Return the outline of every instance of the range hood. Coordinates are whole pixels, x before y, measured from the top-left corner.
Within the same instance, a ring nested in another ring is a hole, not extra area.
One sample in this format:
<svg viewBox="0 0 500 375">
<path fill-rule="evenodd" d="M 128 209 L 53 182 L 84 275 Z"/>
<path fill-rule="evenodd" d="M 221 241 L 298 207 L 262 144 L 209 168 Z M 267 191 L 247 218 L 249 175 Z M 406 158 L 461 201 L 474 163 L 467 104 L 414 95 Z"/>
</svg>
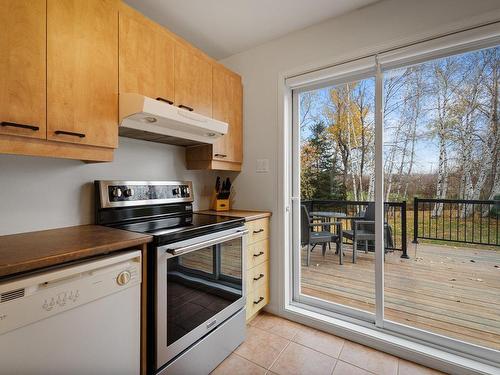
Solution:
<svg viewBox="0 0 500 375">
<path fill-rule="evenodd" d="M 153 99 L 139 94 L 131 93 L 124 93 L 119 95 L 119 114 L 120 118 L 119 135 L 126 137 L 140 139 L 154 142 L 171 144 L 183 146 L 189 146 L 203 144 L 211 144 L 227 133 L 228 124 L 188 110 L 180 108 L 160 100 Z"/>
</svg>

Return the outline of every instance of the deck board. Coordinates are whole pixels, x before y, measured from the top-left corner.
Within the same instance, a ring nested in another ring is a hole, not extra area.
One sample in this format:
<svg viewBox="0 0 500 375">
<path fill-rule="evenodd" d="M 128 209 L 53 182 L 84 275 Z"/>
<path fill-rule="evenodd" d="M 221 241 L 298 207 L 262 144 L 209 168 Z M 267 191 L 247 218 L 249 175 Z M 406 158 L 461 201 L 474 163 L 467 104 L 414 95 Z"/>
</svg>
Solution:
<svg viewBox="0 0 500 375">
<path fill-rule="evenodd" d="M 480 345 L 500 350 L 500 251 L 425 244 L 414 245 L 408 244 L 410 259 L 401 259 L 399 252 L 387 253 L 385 263 L 385 317 L 389 320 Z M 352 248 L 345 245 L 344 265 L 339 265 L 338 256 L 329 250 L 323 259 L 320 248 L 312 252 L 310 268 L 305 266 L 306 252 L 302 251 L 301 284 L 301 292 L 306 295 L 364 310 L 374 313 L 375 307 L 375 272 L 374 254 L 360 252 L 356 264 L 352 264 Z"/>
</svg>

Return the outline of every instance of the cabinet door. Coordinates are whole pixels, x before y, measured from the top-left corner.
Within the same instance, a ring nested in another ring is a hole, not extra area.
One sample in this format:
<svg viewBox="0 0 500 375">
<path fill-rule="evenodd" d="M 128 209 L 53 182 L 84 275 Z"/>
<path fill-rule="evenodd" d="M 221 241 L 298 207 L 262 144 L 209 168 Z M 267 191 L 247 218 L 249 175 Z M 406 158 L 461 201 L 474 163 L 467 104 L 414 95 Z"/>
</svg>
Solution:
<svg viewBox="0 0 500 375">
<path fill-rule="evenodd" d="M 174 70 L 175 98 L 175 105 L 181 106 L 186 106 L 192 109 L 196 112 L 211 117 L 212 115 L 212 66 L 210 62 L 191 49 L 176 43 L 175 50 Z"/>
<path fill-rule="evenodd" d="M 155 25 L 144 17 L 120 13 L 119 22 L 119 67 L 120 92 L 137 93 L 153 98 L 161 98 L 174 102 L 174 41 L 163 31 L 159 25 Z"/>
<path fill-rule="evenodd" d="M 0 134 L 7 134 L 46 139 L 46 102 L 45 98 L 46 86 L 46 4 L 45 0 L 2 0 L 0 8 L 0 128 Z"/>
<path fill-rule="evenodd" d="M 215 67 L 213 69 L 213 118 L 228 123 L 228 133 L 214 144 L 212 150 L 213 154 L 212 156 L 214 160 L 237 162 L 242 162 L 242 88 L 240 78 L 223 68 Z"/>
<path fill-rule="evenodd" d="M 56 141 L 76 143 L 106 147 L 116 147 L 118 139 L 118 13 L 117 2 L 113 0 L 47 0 L 47 138 Z"/>
</svg>

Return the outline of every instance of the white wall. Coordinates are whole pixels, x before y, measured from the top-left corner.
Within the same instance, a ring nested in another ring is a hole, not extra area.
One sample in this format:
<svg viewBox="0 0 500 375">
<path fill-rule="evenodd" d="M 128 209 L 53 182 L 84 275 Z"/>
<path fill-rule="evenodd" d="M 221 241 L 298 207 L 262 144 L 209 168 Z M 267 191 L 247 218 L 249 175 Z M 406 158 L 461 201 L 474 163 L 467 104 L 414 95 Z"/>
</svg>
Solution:
<svg viewBox="0 0 500 375">
<path fill-rule="evenodd" d="M 208 209 L 211 191 L 208 187 L 215 183 L 214 172 L 202 171 L 186 171 L 185 166 L 184 148 L 125 138 L 120 138 L 120 146 L 115 153 L 114 161 L 110 163 L 85 164 L 79 161 L 47 158 L 6 155 L 0 155 L 0 235 L 83 224 L 94 223 L 93 202 L 93 181 L 100 179 L 148 180 L 171 180 L 182 179 L 193 181 L 195 196 L 195 208 Z"/>
<path fill-rule="evenodd" d="M 463 29 L 464 25 L 476 25 L 487 13 L 487 18 L 500 19 L 500 0 L 387 0 L 286 36 L 253 49 L 225 59 L 221 62 L 242 75 L 244 87 L 244 155 L 245 161 L 242 172 L 236 180 L 234 185 L 238 193 L 237 205 L 242 208 L 259 208 L 272 210 L 274 217 L 272 225 L 271 286 L 271 301 L 270 310 L 278 312 L 278 297 L 280 293 L 280 284 L 278 278 L 279 264 L 283 253 L 277 235 L 283 213 L 278 213 L 278 147 L 279 143 L 278 104 L 278 77 L 280 73 L 297 70 L 301 67 L 322 66 L 343 60 L 347 57 L 354 58 L 388 48 L 395 47 L 433 35 L 440 35 L 446 32 Z M 269 174 L 259 174 L 255 172 L 255 161 L 262 158 L 269 158 L 271 169 Z"/>
</svg>

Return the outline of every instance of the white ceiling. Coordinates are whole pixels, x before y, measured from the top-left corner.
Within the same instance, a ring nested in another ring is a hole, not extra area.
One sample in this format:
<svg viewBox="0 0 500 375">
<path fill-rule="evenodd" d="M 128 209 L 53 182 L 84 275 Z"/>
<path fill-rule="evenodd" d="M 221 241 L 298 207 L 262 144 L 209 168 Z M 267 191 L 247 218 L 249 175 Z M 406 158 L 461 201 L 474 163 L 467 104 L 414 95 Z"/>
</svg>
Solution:
<svg viewBox="0 0 500 375">
<path fill-rule="evenodd" d="M 137 9 L 150 18 L 166 27 L 176 34 L 182 37 L 216 59 L 221 59 L 254 47 L 276 38 L 349 12 L 379 0 L 210 0 L 124 0 L 128 4 Z"/>
</svg>

